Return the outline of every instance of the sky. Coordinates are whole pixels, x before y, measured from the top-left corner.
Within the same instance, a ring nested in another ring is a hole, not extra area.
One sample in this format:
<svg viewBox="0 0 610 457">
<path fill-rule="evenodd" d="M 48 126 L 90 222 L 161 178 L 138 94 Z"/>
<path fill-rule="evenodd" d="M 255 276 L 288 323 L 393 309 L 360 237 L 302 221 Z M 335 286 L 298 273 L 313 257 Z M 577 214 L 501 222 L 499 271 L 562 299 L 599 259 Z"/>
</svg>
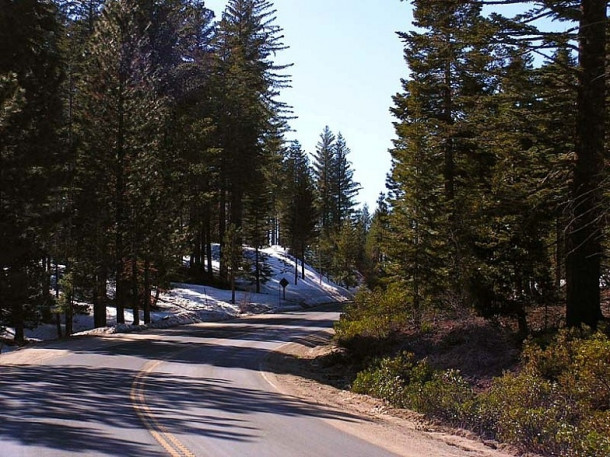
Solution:
<svg viewBox="0 0 610 457">
<path fill-rule="evenodd" d="M 294 64 L 287 72 L 292 76 L 292 87 L 284 90 L 278 99 L 293 107 L 296 117 L 289 125 L 296 131 L 286 136 L 289 140 L 296 139 L 308 153 L 314 152 L 322 130 L 328 125 L 335 134 L 342 133 L 352 153 L 348 157 L 354 170 L 354 180 L 363 187 L 357 199 L 361 205 L 367 203 L 372 213 L 380 192 L 385 192 L 385 180 L 391 165 L 390 149 L 394 137 L 393 118 L 389 111 L 392 104 L 392 96 L 401 90 L 400 79 L 407 76 L 407 67 L 403 57 L 403 46 L 395 31 L 409 31 L 412 20 L 409 3 L 397 0 L 285 0 L 274 0 L 273 5 L 277 11 L 275 24 L 283 28 L 284 42 L 289 48 L 277 54 L 277 64 Z M 227 0 L 206 0 L 206 6 L 214 11 L 219 19 Z"/>
</svg>

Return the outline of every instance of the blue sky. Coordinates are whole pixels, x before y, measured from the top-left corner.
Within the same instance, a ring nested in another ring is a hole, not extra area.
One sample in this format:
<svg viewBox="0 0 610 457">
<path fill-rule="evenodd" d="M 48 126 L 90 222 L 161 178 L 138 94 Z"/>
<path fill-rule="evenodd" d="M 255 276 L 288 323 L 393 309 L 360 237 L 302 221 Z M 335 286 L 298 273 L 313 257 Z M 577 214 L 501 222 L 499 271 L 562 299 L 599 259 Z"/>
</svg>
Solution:
<svg viewBox="0 0 610 457">
<path fill-rule="evenodd" d="M 277 11 L 277 24 L 284 29 L 284 43 L 290 48 L 277 55 L 277 63 L 294 63 L 289 72 L 292 76 L 292 88 L 284 90 L 280 98 L 292 106 L 298 119 L 291 121 L 291 127 L 297 131 L 288 139 L 297 139 L 307 152 L 313 152 L 324 127 L 328 125 L 333 132 L 343 134 L 351 151 L 350 159 L 355 171 L 355 179 L 363 187 L 358 199 L 374 210 L 378 194 L 385 190 L 385 178 L 390 169 L 390 157 L 388 150 L 394 137 L 393 118 L 389 112 L 392 102 L 391 97 L 401 89 L 400 78 L 407 76 L 407 68 L 402 55 L 403 46 L 395 32 L 408 30 L 411 25 L 410 3 L 397 0 L 285 0 L 276 0 L 272 3 Z M 219 18 L 227 0 L 206 0 L 206 4 Z"/>
</svg>

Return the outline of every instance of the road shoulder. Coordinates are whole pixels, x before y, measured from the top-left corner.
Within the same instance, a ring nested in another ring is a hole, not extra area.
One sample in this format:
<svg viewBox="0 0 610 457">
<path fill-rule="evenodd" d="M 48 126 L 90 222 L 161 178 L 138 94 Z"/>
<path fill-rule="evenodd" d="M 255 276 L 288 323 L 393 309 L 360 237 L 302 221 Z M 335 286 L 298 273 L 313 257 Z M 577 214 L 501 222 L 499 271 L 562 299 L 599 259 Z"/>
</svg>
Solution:
<svg viewBox="0 0 610 457">
<path fill-rule="evenodd" d="M 491 442 L 485 443 L 467 431 L 450 429 L 433 425 L 416 412 L 388 407 L 383 401 L 367 396 L 336 388 L 316 381 L 311 362 L 317 357 L 329 351 L 331 335 L 330 331 L 326 336 L 301 340 L 283 345 L 279 349 L 268 356 L 261 367 L 264 377 L 282 394 L 294 397 L 357 416 L 360 420 L 353 422 L 334 420 L 329 422 L 334 426 L 382 447 L 398 455 L 409 457 L 421 456 L 458 457 L 468 456 L 489 457 L 513 457 L 518 454 L 508 447 L 503 447 Z"/>
</svg>

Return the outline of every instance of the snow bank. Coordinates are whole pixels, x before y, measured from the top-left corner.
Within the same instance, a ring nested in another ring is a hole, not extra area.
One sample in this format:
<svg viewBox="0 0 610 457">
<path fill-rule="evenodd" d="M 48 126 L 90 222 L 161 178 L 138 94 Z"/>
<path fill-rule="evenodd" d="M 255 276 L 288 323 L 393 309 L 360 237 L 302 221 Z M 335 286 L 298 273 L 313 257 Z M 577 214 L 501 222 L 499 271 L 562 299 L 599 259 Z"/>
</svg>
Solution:
<svg viewBox="0 0 610 457">
<path fill-rule="evenodd" d="M 261 294 L 254 293 L 255 285 L 244 282 L 239 283 L 240 290 L 236 291 L 236 304 L 231 304 L 231 291 L 218 289 L 208 286 L 176 283 L 172 285 L 172 289 L 160 295 L 157 309 L 151 313 L 151 324 L 145 325 L 116 324 L 116 308 L 107 307 L 107 317 L 108 327 L 93 329 L 93 314 L 74 316 L 74 335 L 122 333 L 138 331 L 148 328 L 163 328 L 190 323 L 220 321 L 237 317 L 244 314 L 260 313 L 293 309 L 300 309 L 325 303 L 349 301 L 352 297 L 351 292 L 323 278 L 309 265 L 305 264 L 305 279 L 301 279 L 301 267 L 299 263 L 297 284 L 295 286 L 295 261 L 282 247 L 272 246 L 261 251 L 271 271 L 270 279 L 261 286 Z M 57 337 L 56 325 L 47 324 L 26 331 L 26 338 L 32 341 L 51 340 Z M 133 322 L 133 310 L 125 310 L 125 318 L 127 322 Z M 285 278 L 289 283 L 285 291 L 285 299 L 280 282 Z M 12 329 L 8 329 L 4 337 L 12 337 Z M 2 350 L 6 351 L 10 348 L 5 346 Z M 139 320 L 143 322 L 142 312 Z"/>
</svg>

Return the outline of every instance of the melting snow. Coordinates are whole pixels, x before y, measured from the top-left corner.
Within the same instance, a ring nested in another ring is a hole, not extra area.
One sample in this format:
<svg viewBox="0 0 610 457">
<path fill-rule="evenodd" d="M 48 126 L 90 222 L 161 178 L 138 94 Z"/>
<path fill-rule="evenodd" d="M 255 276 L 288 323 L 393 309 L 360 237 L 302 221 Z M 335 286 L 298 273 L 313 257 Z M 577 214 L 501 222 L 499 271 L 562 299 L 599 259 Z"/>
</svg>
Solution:
<svg viewBox="0 0 610 457">
<path fill-rule="evenodd" d="M 209 286 L 177 283 L 167 292 L 160 294 L 157 309 L 151 312 L 151 324 L 145 325 L 116 324 L 116 308 L 107 307 L 107 315 L 108 327 L 93 329 L 93 315 L 75 315 L 74 320 L 75 335 L 126 332 L 136 331 L 147 328 L 163 328 L 183 324 L 208 321 L 218 321 L 237 317 L 244 314 L 293 309 L 300 309 L 324 303 L 348 301 L 353 297 L 351 292 L 323 278 L 309 265 L 305 264 L 305 279 L 301 279 L 301 267 L 299 263 L 297 285 L 294 284 L 295 268 L 294 258 L 288 255 L 284 249 L 278 246 L 273 246 L 260 251 L 266 256 L 266 262 L 271 270 L 271 277 L 266 283 L 261 285 L 261 294 L 254 293 L 254 285 L 243 282 L 239 284 L 240 290 L 236 291 L 235 305 L 231 303 L 231 291 L 218 289 Z M 30 330 L 26 330 L 26 337 L 33 341 L 47 340 L 56 338 L 56 327 L 50 323 Z M 125 322 L 133 322 L 133 310 L 125 309 Z M 280 282 L 284 278 L 289 282 L 284 298 Z M 10 338 L 12 329 L 6 329 Z M 2 352 L 11 348 L 3 347 Z M 143 320 L 142 313 L 139 321 Z"/>
</svg>

